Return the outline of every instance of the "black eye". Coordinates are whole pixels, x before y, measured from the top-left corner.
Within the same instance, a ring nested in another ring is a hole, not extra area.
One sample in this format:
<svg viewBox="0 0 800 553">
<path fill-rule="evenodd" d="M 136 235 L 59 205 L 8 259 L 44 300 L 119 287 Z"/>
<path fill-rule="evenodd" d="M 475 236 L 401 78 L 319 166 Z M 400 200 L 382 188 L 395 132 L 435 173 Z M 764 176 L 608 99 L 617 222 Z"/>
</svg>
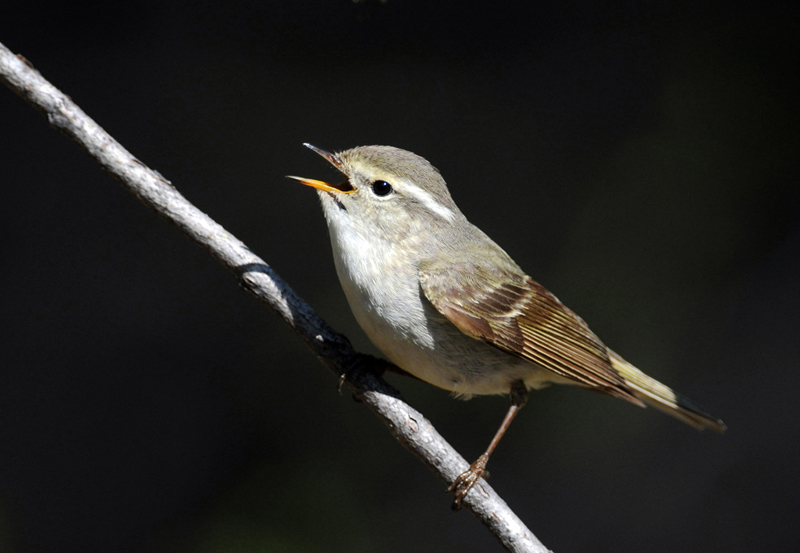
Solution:
<svg viewBox="0 0 800 553">
<path fill-rule="evenodd" d="M 374 181 L 372 184 L 372 189 L 375 195 L 380 196 L 385 196 L 392 192 L 393 188 L 388 182 L 384 181 Z"/>
</svg>

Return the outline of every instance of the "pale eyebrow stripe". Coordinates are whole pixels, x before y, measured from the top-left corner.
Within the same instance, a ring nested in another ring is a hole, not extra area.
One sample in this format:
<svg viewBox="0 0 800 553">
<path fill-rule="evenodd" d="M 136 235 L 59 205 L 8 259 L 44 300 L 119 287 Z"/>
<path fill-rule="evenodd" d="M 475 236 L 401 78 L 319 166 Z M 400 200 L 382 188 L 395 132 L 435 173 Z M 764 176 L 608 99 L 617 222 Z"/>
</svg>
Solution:
<svg viewBox="0 0 800 553">
<path fill-rule="evenodd" d="M 404 191 L 422 204 L 431 211 L 437 215 L 448 221 L 452 221 L 455 217 L 455 213 L 450 209 L 437 202 L 433 195 L 416 185 L 407 180 L 403 179 L 399 183 Z"/>
</svg>

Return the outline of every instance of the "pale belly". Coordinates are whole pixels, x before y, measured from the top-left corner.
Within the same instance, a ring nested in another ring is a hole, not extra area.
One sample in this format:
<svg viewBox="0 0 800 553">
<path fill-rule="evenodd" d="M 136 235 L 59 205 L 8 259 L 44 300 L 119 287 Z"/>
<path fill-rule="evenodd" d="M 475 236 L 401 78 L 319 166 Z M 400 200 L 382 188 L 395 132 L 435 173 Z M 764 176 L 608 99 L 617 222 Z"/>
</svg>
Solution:
<svg viewBox="0 0 800 553">
<path fill-rule="evenodd" d="M 417 275 L 384 261 L 388 256 L 386 251 L 368 252 L 361 248 L 348 255 L 359 257 L 346 263 L 343 257 L 349 253 L 338 251 L 334 241 L 334 256 L 340 281 L 354 315 L 362 328 L 371 340 L 388 359 L 404 370 L 431 384 L 452 392 L 459 397 L 468 398 L 473 395 L 508 394 L 513 382 L 523 380 L 529 388 L 540 388 L 560 379 L 551 372 L 464 334 L 438 312 L 424 296 L 419 286 Z"/>
</svg>

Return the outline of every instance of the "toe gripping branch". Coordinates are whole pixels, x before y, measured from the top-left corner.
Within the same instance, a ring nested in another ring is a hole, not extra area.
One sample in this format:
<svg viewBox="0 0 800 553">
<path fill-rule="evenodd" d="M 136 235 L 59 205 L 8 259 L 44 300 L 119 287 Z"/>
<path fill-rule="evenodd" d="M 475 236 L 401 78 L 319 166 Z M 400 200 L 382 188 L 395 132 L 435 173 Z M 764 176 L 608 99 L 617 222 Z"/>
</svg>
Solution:
<svg viewBox="0 0 800 553">
<path fill-rule="evenodd" d="M 488 478 L 489 474 L 486 468 L 489 458 L 517 414 L 527 401 L 528 393 L 526 385 L 521 381 L 516 381 L 511 386 L 510 395 L 511 405 L 494 437 L 485 452 L 464 472 L 448 487 L 447 492 L 454 492 L 454 500 L 452 506 L 453 511 L 460 510 L 462 500 L 476 484 L 481 477 Z"/>
</svg>

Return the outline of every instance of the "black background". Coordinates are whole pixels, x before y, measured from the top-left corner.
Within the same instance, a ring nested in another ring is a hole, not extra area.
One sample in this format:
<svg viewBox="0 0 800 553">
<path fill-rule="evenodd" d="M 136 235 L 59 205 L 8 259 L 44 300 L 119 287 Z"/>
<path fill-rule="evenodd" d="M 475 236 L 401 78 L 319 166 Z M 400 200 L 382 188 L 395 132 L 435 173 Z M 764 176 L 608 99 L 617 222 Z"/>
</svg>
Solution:
<svg viewBox="0 0 800 553">
<path fill-rule="evenodd" d="M 568 387 L 536 392 L 491 461 L 492 484 L 544 543 L 556 551 L 790 551 L 798 542 L 798 421 L 800 274 L 798 44 L 797 4 L 721 9 L 668 2 L 598 7 L 580 2 L 520 3 L 329 0 L 310 2 L 181 2 L 21 4 L 2 9 L 0 41 L 25 57 L 143 162 L 163 173 L 182 193 L 269 262 L 320 314 L 364 351 L 375 352 L 350 315 L 333 268 L 326 226 L 314 193 L 283 175 L 335 178 L 335 172 L 300 143 L 336 150 L 364 144 L 390 144 L 422 154 L 442 171 L 461 210 L 506 249 L 522 267 L 585 318 L 605 342 L 650 374 L 673 386 L 727 421 L 728 434 L 698 433 L 662 414 Z M 254 552 L 499 550 L 492 537 L 467 513 L 452 515 L 444 487 L 366 409 L 334 391 L 336 382 L 278 319 L 237 287 L 235 279 L 180 233 L 141 205 L 12 93 L 0 90 L 1 271 L 0 276 L 0 551 Z M 389 378 L 468 459 L 481 453 L 507 406 L 504 398 L 478 398 L 464 404 L 421 382 Z"/>
</svg>

